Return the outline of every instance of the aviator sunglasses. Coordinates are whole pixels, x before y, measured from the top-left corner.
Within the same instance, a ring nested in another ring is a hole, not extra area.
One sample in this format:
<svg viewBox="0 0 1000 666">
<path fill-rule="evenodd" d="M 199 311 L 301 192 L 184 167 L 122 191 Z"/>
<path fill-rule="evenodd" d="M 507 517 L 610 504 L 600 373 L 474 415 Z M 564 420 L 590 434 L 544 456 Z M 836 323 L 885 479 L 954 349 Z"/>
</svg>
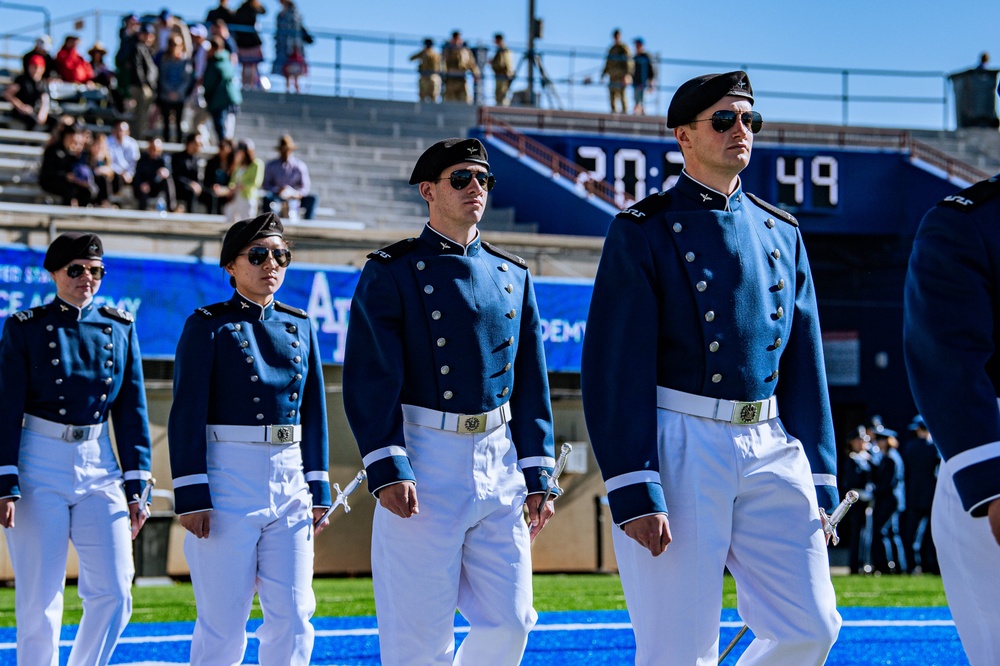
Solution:
<svg viewBox="0 0 1000 666">
<path fill-rule="evenodd" d="M 82 276 L 85 271 L 90 273 L 93 279 L 99 281 L 106 275 L 106 270 L 104 266 L 91 266 L 87 267 L 79 264 L 72 264 L 66 267 L 66 272 L 69 277 L 74 279 Z"/>
<path fill-rule="evenodd" d="M 717 132 L 723 133 L 731 129 L 735 123 L 738 116 L 744 126 L 749 129 L 751 133 L 756 134 L 761 130 L 763 121 L 760 113 L 756 112 L 744 112 L 738 115 L 735 111 L 729 110 L 718 110 L 709 118 L 690 121 L 695 122 L 711 121 L 713 129 Z"/>
<path fill-rule="evenodd" d="M 492 190 L 496 183 L 495 176 L 490 172 L 473 172 L 467 169 L 460 169 L 451 173 L 447 178 L 454 189 L 461 191 L 468 187 L 474 177 L 481 187 L 488 192 Z M 438 182 L 446 178 L 438 178 L 432 182 Z"/>
<path fill-rule="evenodd" d="M 285 267 L 290 263 L 292 256 L 291 250 L 280 248 L 271 249 L 259 246 L 250 248 L 245 254 L 250 264 L 254 266 L 259 266 L 265 263 L 270 254 L 279 267 Z"/>
</svg>

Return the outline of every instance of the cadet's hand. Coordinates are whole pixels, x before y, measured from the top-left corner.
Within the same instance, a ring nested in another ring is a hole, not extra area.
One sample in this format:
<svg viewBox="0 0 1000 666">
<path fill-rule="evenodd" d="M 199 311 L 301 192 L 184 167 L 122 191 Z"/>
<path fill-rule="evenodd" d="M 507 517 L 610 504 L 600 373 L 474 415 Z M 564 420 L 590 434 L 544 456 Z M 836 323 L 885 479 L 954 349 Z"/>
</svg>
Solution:
<svg viewBox="0 0 1000 666">
<path fill-rule="evenodd" d="M 146 521 L 147 517 L 145 513 L 139 510 L 139 502 L 133 502 L 128 505 L 132 540 L 136 539 L 139 532 Z"/>
<path fill-rule="evenodd" d="M 179 516 L 180 523 L 184 528 L 198 538 L 208 538 L 210 530 L 210 511 L 199 511 L 201 512 L 192 513 Z"/>
<path fill-rule="evenodd" d="M 1000 546 L 1000 498 L 991 501 L 988 508 L 988 518 L 991 530 L 995 539 Z"/>
<path fill-rule="evenodd" d="M 317 535 L 330 525 L 329 518 L 318 524 L 317 523 L 323 516 L 326 513 L 327 507 L 314 507 L 312 510 L 313 518 L 312 516 L 313 525 L 313 533 L 315 537 Z"/>
<path fill-rule="evenodd" d="M 14 528 L 15 504 L 15 499 L 11 497 L 0 500 L 0 526 L 7 528 Z"/>
<path fill-rule="evenodd" d="M 532 542 L 555 512 L 554 507 L 554 501 L 550 499 L 548 502 L 542 503 L 545 493 L 535 493 L 527 496 L 525 503 L 528 513 L 529 521 L 531 526 L 529 532 L 530 539 Z"/>
<path fill-rule="evenodd" d="M 412 481 L 404 481 L 382 488 L 379 492 L 379 501 L 382 506 L 403 519 L 419 513 L 417 496 L 415 485 Z"/>
<path fill-rule="evenodd" d="M 654 557 L 658 556 L 663 553 L 672 540 L 667 516 L 663 514 L 655 514 L 635 519 L 624 524 L 623 529 L 627 535 L 649 550 Z"/>
</svg>

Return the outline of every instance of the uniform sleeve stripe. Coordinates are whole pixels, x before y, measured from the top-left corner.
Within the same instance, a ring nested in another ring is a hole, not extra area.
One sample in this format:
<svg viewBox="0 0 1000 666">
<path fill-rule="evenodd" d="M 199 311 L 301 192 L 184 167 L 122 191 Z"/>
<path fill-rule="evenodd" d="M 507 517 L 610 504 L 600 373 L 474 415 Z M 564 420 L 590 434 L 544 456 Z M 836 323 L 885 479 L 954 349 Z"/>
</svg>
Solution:
<svg viewBox="0 0 1000 666">
<path fill-rule="evenodd" d="M 305 474 L 305 480 L 308 482 L 316 481 L 325 482 L 329 482 L 329 476 L 328 472 L 322 471 L 313 471 Z"/>
<path fill-rule="evenodd" d="M 0 475 L 18 475 L 18 469 L 16 465 L 8 465 L 6 466 L 0 466 Z"/>
<path fill-rule="evenodd" d="M 608 493 L 612 492 L 630 485 L 650 483 L 660 484 L 660 477 L 658 472 L 650 471 L 636 471 L 620 475 L 607 480 L 605 484 Z"/>
<path fill-rule="evenodd" d="M 208 484 L 209 480 L 207 474 L 196 474 L 177 478 L 172 481 L 175 489 L 183 487 L 201 484 Z"/>
<path fill-rule="evenodd" d="M 142 470 L 131 471 L 125 472 L 124 476 L 124 480 L 129 481 L 137 480 L 142 482 L 153 477 L 150 471 Z"/>
<path fill-rule="evenodd" d="M 522 469 L 530 467 L 548 467 L 550 468 L 555 466 L 555 458 L 546 456 L 536 456 L 534 457 L 528 457 L 518 460 L 518 464 Z"/>
<path fill-rule="evenodd" d="M 823 474 L 814 474 L 812 475 L 814 486 L 830 486 L 837 487 L 837 478 L 835 475 Z"/>
<path fill-rule="evenodd" d="M 363 457 L 363 463 L 366 468 L 372 464 L 382 459 L 397 456 L 408 457 L 405 447 L 400 446 L 388 446 L 371 452 Z"/>
<path fill-rule="evenodd" d="M 954 475 L 960 470 L 996 458 L 1000 458 L 1000 441 L 996 441 L 979 446 L 959 453 L 951 457 L 948 461 L 948 465 Z"/>
</svg>

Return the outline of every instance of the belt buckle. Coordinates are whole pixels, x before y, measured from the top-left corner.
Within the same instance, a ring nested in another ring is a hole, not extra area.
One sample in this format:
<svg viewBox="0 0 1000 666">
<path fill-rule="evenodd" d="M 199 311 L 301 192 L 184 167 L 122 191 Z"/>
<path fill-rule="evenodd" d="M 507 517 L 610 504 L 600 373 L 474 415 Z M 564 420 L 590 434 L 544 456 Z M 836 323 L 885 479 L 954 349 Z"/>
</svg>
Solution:
<svg viewBox="0 0 1000 666">
<path fill-rule="evenodd" d="M 294 441 L 294 426 L 290 425 L 272 425 L 270 428 L 270 442 L 284 444 L 290 443 Z"/>
<path fill-rule="evenodd" d="M 761 418 L 763 401 L 743 402 L 737 401 L 734 405 L 733 415 L 730 422 L 735 425 L 749 425 L 758 423 Z"/>
<path fill-rule="evenodd" d="M 64 430 L 62 439 L 70 443 L 80 442 L 84 440 L 89 428 L 80 426 L 67 425 Z"/>
<path fill-rule="evenodd" d="M 486 425 L 487 419 L 485 413 L 470 415 L 459 414 L 457 431 L 461 433 L 472 434 L 481 434 L 486 432 Z"/>
</svg>

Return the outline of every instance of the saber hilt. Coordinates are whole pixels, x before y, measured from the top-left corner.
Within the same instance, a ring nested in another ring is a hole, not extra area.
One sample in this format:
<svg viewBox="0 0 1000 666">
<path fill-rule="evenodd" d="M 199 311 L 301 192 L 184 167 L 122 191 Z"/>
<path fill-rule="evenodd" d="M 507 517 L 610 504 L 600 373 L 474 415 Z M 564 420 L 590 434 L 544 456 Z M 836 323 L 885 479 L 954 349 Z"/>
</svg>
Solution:
<svg viewBox="0 0 1000 666">
<path fill-rule="evenodd" d="M 155 478 L 151 477 L 147 479 L 141 495 L 135 494 L 132 496 L 138 503 L 139 511 L 148 519 L 151 515 L 151 502 L 152 492 L 156 482 Z"/>
<path fill-rule="evenodd" d="M 827 518 L 824 528 L 824 533 L 830 536 L 831 543 L 835 546 L 839 543 L 839 537 L 836 529 L 852 505 L 858 501 L 859 495 L 856 491 L 850 490 L 846 494 L 843 500 Z"/>
<path fill-rule="evenodd" d="M 362 468 L 342 491 L 337 483 L 333 483 L 333 488 L 336 493 L 336 497 L 333 503 L 326 511 L 321 518 L 315 521 L 314 526 L 317 526 L 329 518 L 338 507 L 343 506 L 346 514 L 352 510 L 348 503 L 348 497 L 357 489 L 360 484 L 366 477 L 366 471 Z"/>
<path fill-rule="evenodd" d="M 554 497 L 560 496 L 563 492 L 558 483 L 559 478 L 565 469 L 569 455 L 572 450 L 572 446 L 568 443 L 563 443 L 560 450 L 560 455 L 556 462 L 552 474 L 545 470 L 540 473 L 546 479 L 546 492 L 542 504 L 543 505 Z"/>
</svg>

